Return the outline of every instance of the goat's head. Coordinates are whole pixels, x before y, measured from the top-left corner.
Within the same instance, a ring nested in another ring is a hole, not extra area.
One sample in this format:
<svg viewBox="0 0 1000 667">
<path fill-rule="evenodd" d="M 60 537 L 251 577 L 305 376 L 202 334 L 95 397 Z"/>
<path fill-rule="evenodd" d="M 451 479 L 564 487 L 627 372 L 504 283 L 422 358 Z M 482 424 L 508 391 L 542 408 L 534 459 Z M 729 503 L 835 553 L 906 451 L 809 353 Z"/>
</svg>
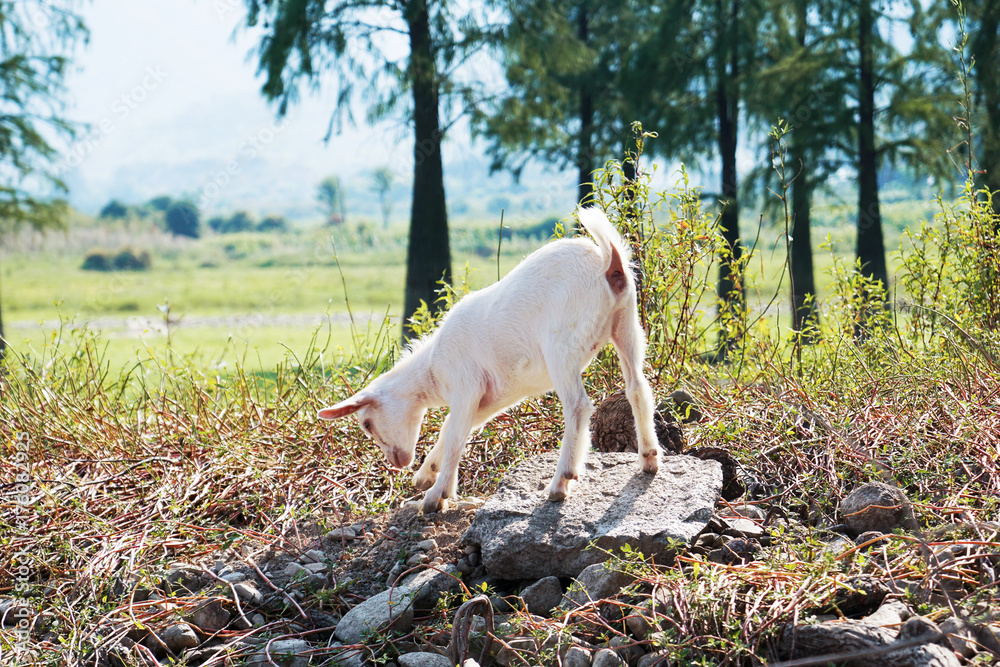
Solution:
<svg viewBox="0 0 1000 667">
<path fill-rule="evenodd" d="M 412 463 L 425 409 L 412 401 L 396 395 L 369 387 L 355 395 L 333 406 L 322 409 L 317 413 L 320 418 L 326 420 L 333 420 L 353 414 L 357 415 L 358 423 L 368 436 L 375 441 L 391 465 L 397 468 L 405 468 Z"/>
</svg>

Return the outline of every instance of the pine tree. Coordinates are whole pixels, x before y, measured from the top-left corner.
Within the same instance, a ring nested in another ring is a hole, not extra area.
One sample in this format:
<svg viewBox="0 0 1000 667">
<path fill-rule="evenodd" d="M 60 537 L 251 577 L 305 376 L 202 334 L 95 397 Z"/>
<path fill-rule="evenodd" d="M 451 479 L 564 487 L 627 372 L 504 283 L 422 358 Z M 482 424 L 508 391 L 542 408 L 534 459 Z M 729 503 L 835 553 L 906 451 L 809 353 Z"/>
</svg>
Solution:
<svg viewBox="0 0 1000 667">
<path fill-rule="evenodd" d="M 316 86 L 331 73 L 338 88 L 338 106 L 331 128 L 350 115 L 351 104 L 359 87 L 369 101 L 369 117 L 375 119 L 403 110 L 414 131 L 414 172 L 404 304 L 404 322 L 425 302 L 434 309 L 439 280 L 451 280 L 451 263 L 441 147 L 448 123 L 441 120 L 442 106 L 450 102 L 464 110 L 465 102 L 475 97 L 475 84 L 467 84 L 454 75 L 457 67 L 489 38 L 489 29 L 468 15 L 456 16 L 447 0 L 344 0 L 332 3 L 321 0 L 248 0 L 250 27 L 261 26 L 264 32 L 258 51 L 260 71 L 267 77 L 261 92 L 269 99 L 277 102 L 281 115 L 295 99 L 303 82 Z M 396 57 L 394 49 L 386 48 L 385 36 L 405 34 L 408 47 L 404 56 Z M 404 325 L 404 338 L 411 333 Z"/>
<path fill-rule="evenodd" d="M 63 117 L 64 79 L 73 49 L 78 41 L 86 38 L 87 32 L 71 1 L 20 0 L 0 2 L 0 162 L 0 234 L 9 234 L 26 225 L 39 230 L 63 227 L 68 206 L 63 196 L 66 192 L 52 138 L 72 136 L 73 128 Z M 0 361 L 7 350 L 0 314 Z"/>
</svg>

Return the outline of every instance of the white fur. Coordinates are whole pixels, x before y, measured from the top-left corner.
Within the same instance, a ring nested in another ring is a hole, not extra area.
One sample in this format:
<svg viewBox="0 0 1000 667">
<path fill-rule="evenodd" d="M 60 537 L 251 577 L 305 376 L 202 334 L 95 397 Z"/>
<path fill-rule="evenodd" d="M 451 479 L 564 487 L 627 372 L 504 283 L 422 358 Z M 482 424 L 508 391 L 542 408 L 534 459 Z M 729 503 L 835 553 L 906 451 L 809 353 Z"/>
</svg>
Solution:
<svg viewBox="0 0 1000 667">
<path fill-rule="evenodd" d="M 353 397 L 318 413 L 322 419 L 335 419 L 355 412 L 363 429 L 376 441 L 391 464 L 402 469 L 412 462 L 423 416 L 428 407 L 451 407 L 437 441 L 414 476 L 414 486 L 426 491 L 422 511 L 439 511 L 444 498 L 457 496 L 458 465 L 470 434 L 482 427 L 488 420 L 527 397 L 555 389 L 563 405 L 565 426 L 559 463 L 548 490 L 551 500 L 562 500 L 581 473 L 590 443 L 589 421 L 593 408 L 582 383 L 581 373 L 610 339 L 621 361 L 628 399 L 634 412 L 642 469 L 651 473 L 657 472 L 659 451 L 653 425 L 653 394 L 642 372 L 646 341 L 637 314 L 635 285 L 629 267 L 629 250 L 603 212 L 596 208 L 579 209 L 578 216 L 597 244 L 585 238 L 556 240 L 531 254 L 499 282 L 464 297 L 453 307 L 433 334 L 418 343 L 390 370 Z M 616 294 L 607 275 L 616 249 L 624 267 L 625 289 Z"/>
</svg>

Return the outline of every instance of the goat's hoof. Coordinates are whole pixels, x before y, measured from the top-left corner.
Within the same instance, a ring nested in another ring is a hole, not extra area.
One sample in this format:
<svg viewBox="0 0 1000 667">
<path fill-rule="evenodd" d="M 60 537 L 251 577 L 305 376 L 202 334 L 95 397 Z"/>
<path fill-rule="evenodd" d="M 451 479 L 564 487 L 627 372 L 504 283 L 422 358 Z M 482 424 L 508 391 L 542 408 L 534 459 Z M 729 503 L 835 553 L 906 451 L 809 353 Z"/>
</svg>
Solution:
<svg viewBox="0 0 1000 667">
<path fill-rule="evenodd" d="M 439 497 L 425 496 L 425 497 L 420 506 L 421 512 L 425 514 L 439 512 L 444 508 L 444 499 Z"/>
<path fill-rule="evenodd" d="M 563 501 L 567 498 L 568 492 L 561 490 L 557 491 L 550 491 L 548 499 L 552 502 L 559 502 Z"/>
<path fill-rule="evenodd" d="M 655 474 L 658 470 L 658 457 L 654 454 L 644 458 L 642 468 L 645 473 Z"/>
<path fill-rule="evenodd" d="M 425 491 L 431 488 L 436 480 L 435 476 L 426 475 L 422 475 L 419 470 L 414 476 L 412 480 L 412 483 L 415 489 L 419 491 Z"/>
</svg>

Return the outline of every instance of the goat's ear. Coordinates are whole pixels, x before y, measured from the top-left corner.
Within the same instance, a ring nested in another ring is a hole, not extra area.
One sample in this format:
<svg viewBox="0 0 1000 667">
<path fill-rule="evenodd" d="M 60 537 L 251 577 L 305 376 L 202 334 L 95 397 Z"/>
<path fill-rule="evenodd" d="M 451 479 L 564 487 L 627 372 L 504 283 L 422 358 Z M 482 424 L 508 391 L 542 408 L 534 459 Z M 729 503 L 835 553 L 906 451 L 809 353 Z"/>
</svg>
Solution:
<svg viewBox="0 0 1000 667">
<path fill-rule="evenodd" d="M 362 393 L 351 397 L 333 406 L 321 409 L 318 413 L 319 418 L 325 420 L 334 420 L 352 414 L 367 405 L 373 403 L 375 399 L 372 395 Z"/>
</svg>

